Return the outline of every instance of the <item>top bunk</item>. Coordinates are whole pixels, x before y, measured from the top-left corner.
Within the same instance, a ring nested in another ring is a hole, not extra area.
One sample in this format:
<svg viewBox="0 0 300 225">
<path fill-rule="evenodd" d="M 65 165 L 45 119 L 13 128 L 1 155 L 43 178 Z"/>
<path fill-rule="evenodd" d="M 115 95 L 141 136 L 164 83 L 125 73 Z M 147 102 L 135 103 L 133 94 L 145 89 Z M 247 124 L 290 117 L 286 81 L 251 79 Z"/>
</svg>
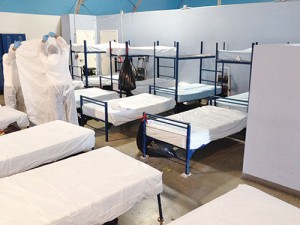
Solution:
<svg viewBox="0 0 300 225">
<path fill-rule="evenodd" d="M 216 62 L 220 63 L 224 63 L 243 64 L 247 64 L 251 65 L 252 64 L 253 52 L 254 45 L 258 44 L 253 42 L 251 48 L 249 48 L 241 50 L 225 50 L 225 43 L 223 43 L 223 49 L 219 49 L 219 46 L 217 42 L 216 44 Z"/>
<path fill-rule="evenodd" d="M 180 53 L 179 48 L 179 42 L 174 42 L 174 47 L 175 51 L 171 52 L 164 52 L 164 54 L 160 54 L 162 53 L 158 51 L 161 47 L 159 44 L 159 42 L 154 43 L 154 57 L 157 58 L 173 59 L 180 60 L 187 60 L 198 59 L 211 58 L 215 58 L 215 54 L 203 53 L 203 43 L 201 40 L 200 52 L 196 54 L 190 54 Z"/>
<path fill-rule="evenodd" d="M 154 56 L 155 54 L 162 55 L 172 55 L 176 54 L 176 47 L 172 46 L 156 46 L 156 49 L 154 45 L 150 46 L 134 46 L 136 47 L 130 46 L 130 42 L 126 42 L 122 45 L 124 46 L 115 46 L 111 45 L 110 48 L 110 52 L 112 56 L 123 56 L 127 55 L 131 57 L 148 56 Z"/>
<path fill-rule="evenodd" d="M 84 40 L 83 44 L 70 44 L 71 47 L 70 48 L 72 52 L 79 53 L 104 53 L 108 52 L 110 48 L 119 49 L 125 49 L 125 43 L 109 42 L 97 44 L 87 44 L 86 40 L 85 42 Z"/>
</svg>

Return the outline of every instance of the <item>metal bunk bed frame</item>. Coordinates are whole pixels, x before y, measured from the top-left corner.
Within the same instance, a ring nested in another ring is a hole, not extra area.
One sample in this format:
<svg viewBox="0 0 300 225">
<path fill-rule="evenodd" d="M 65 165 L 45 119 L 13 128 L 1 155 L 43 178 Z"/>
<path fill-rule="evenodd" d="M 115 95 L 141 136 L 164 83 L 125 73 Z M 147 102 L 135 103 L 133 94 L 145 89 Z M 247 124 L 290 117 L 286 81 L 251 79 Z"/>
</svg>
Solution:
<svg viewBox="0 0 300 225">
<path fill-rule="evenodd" d="M 72 49 L 71 40 L 70 43 L 70 55 L 71 53 L 70 61 L 71 65 L 70 67 L 72 78 L 74 78 L 73 68 L 74 68 L 73 64 L 73 60 L 72 55 L 74 53 L 83 53 L 84 55 L 84 63 L 83 74 L 85 78 L 85 87 L 87 88 L 92 87 L 89 85 L 88 78 L 89 80 L 88 63 L 88 54 L 98 54 L 107 53 L 104 51 L 88 51 L 87 48 L 87 43 L 85 39 L 84 41 L 84 51 L 82 52 L 73 51 Z M 100 82 L 101 84 L 101 80 L 99 77 Z M 100 85 L 99 86 L 100 88 Z"/>
<path fill-rule="evenodd" d="M 206 82 L 212 82 L 214 81 L 203 79 L 202 78 L 202 73 L 203 71 L 210 72 L 215 72 L 215 70 L 212 70 L 203 68 L 203 61 L 204 59 L 208 59 L 215 58 L 215 55 L 207 54 L 203 54 L 203 42 L 201 41 L 200 49 L 200 53 L 199 54 L 187 55 L 180 55 L 179 52 L 179 42 L 174 42 L 174 47 L 176 47 L 176 55 L 174 56 L 158 56 L 156 55 L 156 51 L 155 49 L 159 42 L 154 43 L 154 94 L 156 88 L 155 81 L 156 75 L 159 79 L 160 76 L 168 77 L 172 77 L 170 76 L 164 75 L 160 75 L 160 67 L 165 67 L 167 66 L 160 66 L 160 59 L 170 59 L 174 60 L 174 68 L 175 90 L 174 92 L 175 96 L 175 100 L 177 104 L 178 102 L 178 95 L 179 73 L 179 61 L 186 60 L 195 60 L 195 59 L 200 61 L 199 83 Z M 214 80 L 215 86 L 215 96 L 216 94 L 216 75 Z M 166 89 L 168 88 L 157 87 L 160 89 Z M 170 88 L 168 93 L 172 92 Z M 169 68 L 173 68 L 168 66 L 166 67 Z"/>
</svg>

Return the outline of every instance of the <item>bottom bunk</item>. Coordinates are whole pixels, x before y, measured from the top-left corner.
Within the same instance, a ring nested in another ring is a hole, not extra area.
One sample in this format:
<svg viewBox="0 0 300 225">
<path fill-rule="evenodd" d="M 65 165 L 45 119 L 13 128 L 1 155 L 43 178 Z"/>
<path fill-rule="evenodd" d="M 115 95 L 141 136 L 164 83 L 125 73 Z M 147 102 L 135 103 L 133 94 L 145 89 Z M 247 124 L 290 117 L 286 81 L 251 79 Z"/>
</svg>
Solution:
<svg viewBox="0 0 300 225">
<path fill-rule="evenodd" d="M 112 220 L 126 212 L 136 204 L 144 199 L 157 196 L 159 207 L 159 217 L 162 221 L 162 214 L 160 198 L 160 194 L 163 190 L 162 176 L 161 172 L 114 149 L 110 147 L 104 147 L 99 149 L 82 154 L 6 178 L 0 179 L 0 212 L 1 216 L 0 220 L 1 224 L 17 225 L 22 224 L 40 225 L 53 224 L 60 225 L 70 224 L 74 225 L 78 224 L 101 224 Z"/>
<path fill-rule="evenodd" d="M 107 102 L 97 100 L 83 96 L 81 96 L 81 117 L 83 121 L 85 117 L 95 118 L 94 119 L 102 121 L 105 123 L 106 141 L 108 141 L 108 128 L 109 124 L 116 126 L 132 121 L 142 118 L 143 112 L 147 112 L 153 114 L 158 114 L 172 109 L 175 107 L 175 103 L 174 99 L 155 95 L 151 94 L 144 93 L 142 94 L 136 95 L 124 98 L 114 99 L 106 101 Z M 83 126 L 84 121 L 80 122 Z"/>
<path fill-rule="evenodd" d="M 146 146 L 147 138 L 150 138 L 165 142 L 180 148 L 185 149 L 186 152 L 185 163 L 186 161 L 184 177 L 191 175 L 190 170 L 190 160 L 194 152 L 215 140 L 223 138 L 238 132 L 246 127 L 247 115 L 245 112 L 212 106 L 204 106 L 166 117 L 162 117 L 146 113 L 144 117 L 145 118 L 144 123 L 143 150 L 143 156 L 145 157 L 147 153 Z"/>
<path fill-rule="evenodd" d="M 264 225 L 268 224 L 277 225 L 295 225 L 299 223 L 300 219 L 300 209 L 250 186 L 243 184 L 225 194 L 203 205 L 168 224 L 171 225 L 181 225 L 185 224 L 194 225 L 242 225 Z"/>
<path fill-rule="evenodd" d="M 229 96 L 225 98 L 219 98 L 215 100 L 215 104 L 216 106 L 225 108 L 234 109 L 245 112 L 248 112 L 248 108 L 249 92 L 245 92 L 240 94 Z"/>
</svg>

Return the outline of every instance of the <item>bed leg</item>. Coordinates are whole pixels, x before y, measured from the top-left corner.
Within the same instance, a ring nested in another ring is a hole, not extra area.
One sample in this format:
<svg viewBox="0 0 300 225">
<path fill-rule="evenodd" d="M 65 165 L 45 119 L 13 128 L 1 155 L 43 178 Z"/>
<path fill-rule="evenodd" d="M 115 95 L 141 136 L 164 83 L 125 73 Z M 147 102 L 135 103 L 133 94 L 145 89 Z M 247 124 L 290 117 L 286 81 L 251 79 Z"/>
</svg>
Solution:
<svg viewBox="0 0 300 225">
<path fill-rule="evenodd" d="M 157 196 L 159 210 L 159 214 L 158 221 L 160 224 L 161 225 L 163 224 L 164 220 L 162 212 L 161 198 L 159 193 Z"/>
<path fill-rule="evenodd" d="M 108 142 L 108 128 L 109 130 L 108 123 L 108 111 L 107 102 L 104 103 L 105 111 L 105 141 Z"/>
</svg>

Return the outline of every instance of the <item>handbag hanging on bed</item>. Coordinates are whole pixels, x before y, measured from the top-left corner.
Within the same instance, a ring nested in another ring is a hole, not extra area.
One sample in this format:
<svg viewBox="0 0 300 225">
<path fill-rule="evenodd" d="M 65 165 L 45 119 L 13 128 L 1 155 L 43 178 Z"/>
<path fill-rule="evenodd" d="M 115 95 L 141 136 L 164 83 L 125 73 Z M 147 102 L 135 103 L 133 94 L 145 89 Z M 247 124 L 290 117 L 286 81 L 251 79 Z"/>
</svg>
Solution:
<svg viewBox="0 0 300 225">
<path fill-rule="evenodd" d="M 128 91 L 136 89 L 135 77 L 137 73 L 135 67 L 133 70 L 133 66 L 131 61 L 127 55 L 126 55 L 120 71 L 119 76 L 119 89 L 121 90 Z"/>
</svg>

